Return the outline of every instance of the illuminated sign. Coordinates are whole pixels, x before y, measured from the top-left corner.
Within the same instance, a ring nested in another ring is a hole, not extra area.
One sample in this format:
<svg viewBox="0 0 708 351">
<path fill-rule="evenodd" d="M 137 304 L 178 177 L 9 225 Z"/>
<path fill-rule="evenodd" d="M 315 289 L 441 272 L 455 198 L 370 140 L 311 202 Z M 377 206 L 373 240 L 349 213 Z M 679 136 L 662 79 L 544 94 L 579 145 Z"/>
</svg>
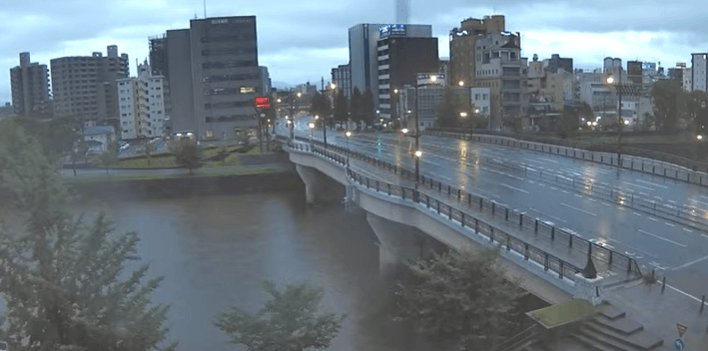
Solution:
<svg viewBox="0 0 708 351">
<path fill-rule="evenodd" d="M 270 107 L 270 104 L 269 97 L 256 97 L 255 100 L 256 108 L 262 109 L 266 109 Z"/>
<path fill-rule="evenodd" d="M 656 63 L 655 63 L 646 62 L 642 63 L 642 70 L 645 71 L 656 71 Z"/>
<path fill-rule="evenodd" d="M 404 36 L 406 33 L 406 28 L 405 24 L 393 24 L 387 25 L 379 26 L 379 35 L 380 39 L 384 39 L 390 36 Z"/>
</svg>

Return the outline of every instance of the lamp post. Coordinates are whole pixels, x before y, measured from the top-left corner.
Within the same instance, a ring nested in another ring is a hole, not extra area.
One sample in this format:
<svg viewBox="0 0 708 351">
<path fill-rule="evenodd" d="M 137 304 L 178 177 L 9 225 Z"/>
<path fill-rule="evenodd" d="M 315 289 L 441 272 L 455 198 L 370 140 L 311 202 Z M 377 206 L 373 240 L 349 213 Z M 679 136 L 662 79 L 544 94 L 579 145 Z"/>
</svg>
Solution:
<svg viewBox="0 0 708 351">
<path fill-rule="evenodd" d="M 419 148 L 419 135 L 420 134 L 416 133 L 413 135 L 408 135 L 409 131 L 409 129 L 404 127 L 401 131 L 405 136 L 409 136 L 415 138 L 415 148 L 412 153 L 412 155 L 415 161 L 415 175 L 416 187 L 419 180 L 419 165 L 420 157 L 422 156 L 422 152 Z"/>
<path fill-rule="evenodd" d="M 344 134 L 345 134 L 347 151 L 347 168 L 349 168 L 349 156 L 350 152 L 349 145 L 349 138 L 350 138 L 352 133 L 351 132 L 347 130 Z"/>
<path fill-rule="evenodd" d="M 311 122 L 311 123 L 308 124 L 309 129 L 310 129 L 311 133 L 310 140 L 312 144 L 314 140 L 313 130 L 314 132 L 315 124 Z"/>
<path fill-rule="evenodd" d="M 625 124 L 621 114 L 622 106 L 622 73 L 620 69 L 619 74 L 619 79 L 618 84 L 615 85 L 618 95 L 618 137 L 617 150 L 618 166 L 621 167 L 621 147 L 622 133 L 624 125 Z M 614 83 L 614 78 L 611 76 L 607 78 L 607 83 L 611 85 Z"/>
</svg>

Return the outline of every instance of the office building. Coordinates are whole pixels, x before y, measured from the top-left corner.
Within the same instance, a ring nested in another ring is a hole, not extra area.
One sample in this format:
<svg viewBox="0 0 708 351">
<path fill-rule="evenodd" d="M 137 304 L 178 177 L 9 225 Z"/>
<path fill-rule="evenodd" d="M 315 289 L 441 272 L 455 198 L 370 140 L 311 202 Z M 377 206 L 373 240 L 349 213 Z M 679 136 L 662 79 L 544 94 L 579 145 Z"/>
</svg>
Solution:
<svg viewBox="0 0 708 351">
<path fill-rule="evenodd" d="M 562 58 L 557 54 L 552 54 L 551 59 L 543 59 L 543 65 L 545 70 L 552 73 L 557 73 L 561 69 L 568 73 L 573 73 L 573 58 Z"/>
<path fill-rule="evenodd" d="M 83 120 L 102 120 L 117 125 L 119 114 L 117 80 L 128 77 L 126 70 L 128 66 L 126 62 L 127 55 L 118 55 L 118 50 L 116 46 L 108 46 L 108 56 L 104 56 L 99 52 L 95 52 L 90 56 L 77 56 L 52 59 L 50 64 L 55 115 L 70 115 Z"/>
<path fill-rule="evenodd" d="M 6 102 L 5 105 L 1 106 L 0 107 L 0 119 L 1 119 L 12 116 L 14 114 L 14 110 L 13 107 L 10 102 Z"/>
<path fill-rule="evenodd" d="M 349 50 L 349 60 L 352 92 L 355 88 L 363 92 L 369 88 L 374 98 L 374 107 L 379 108 L 378 73 L 378 40 L 389 36 L 401 37 L 432 38 L 432 26 L 428 25 L 419 25 L 397 24 L 392 25 L 378 24 L 359 24 L 350 28 L 348 32 Z"/>
<path fill-rule="evenodd" d="M 265 96 L 270 95 L 271 89 L 271 79 L 269 73 L 268 68 L 264 66 L 260 66 L 259 68 L 260 72 L 261 84 L 260 88 L 259 93 L 261 96 Z"/>
<path fill-rule="evenodd" d="M 439 62 L 437 38 L 394 37 L 386 36 L 378 41 L 378 104 L 376 109 L 380 111 L 380 117 L 386 119 L 399 118 L 395 114 L 395 107 L 392 109 L 392 93 L 395 94 L 395 89 L 401 89 L 405 85 L 415 85 L 418 72 L 439 72 Z"/>
<path fill-rule="evenodd" d="M 31 63 L 29 52 L 24 52 L 20 54 L 20 65 L 10 69 L 12 104 L 14 114 L 31 116 L 39 118 L 47 118 L 52 116 L 49 87 L 49 79 L 47 65 L 36 63 Z"/>
<path fill-rule="evenodd" d="M 547 60 L 539 61 L 538 56 L 534 54 L 532 62 L 528 62 L 528 78 L 526 91 L 529 101 L 529 107 L 528 112 L 530 125 L 532 130 L 553 131 L 557 118 L 561 115 L 567 100 L 572 100 L 572 87 L 570 93 L 566 81 L 568 80 L 572 82 L 572 74 L 565 71 L 566 66 L 554 70 L 549 70 L 547 64 Z"/>
<path fill-rule="evenodd" d="M 643 75 L 644 77 L 643 68 L 643 63 L 640 61 L 627 61 L 627 80 L 624 84 L 632 84 L 639 85 L 643 84 Z"/>
<path fill-rule="evenodd" d="M 479 38 L 491 33 L 497 33 L 505 31 L 505 17 L 501 15 L 494 16 L 486 16 L 482 19 L 469 18 L 462 21 L 460 27 L 453 28 L 450 32 L 449 36 L 450 44 L 450 58 L 449 77 L 451 82 L 457 82 L 462 81 L 464 85 L 475 86 L 476 69 L 476 43 Z"/>
<path fill-rule="evenodd" d="M 336 68 L 332 68 L 331 73 L 331 82 L 335 85 L 335 89 L 343 91 L 345 96 L 350 100 L 352 92 L 351 74 L 350 67 L 347 63 L 347 65 L 340 65 Z"/>
<path fill-rule="evenodd" d="M 253 103 L 255 97 L 263 94 L 261 71 L 258 64 L 256 21 L 255 16 L 235 16 L 191 20 L 189 29 L 170 30 L 163 36 L 150 38 L 150 57 L 153 73 L 159 73 L 166 77 L 169 92 L 166 103 L 173 132 L 193 132 L 200 140 L 211 139 L 231 140 L 235 138 L 242 129 L 257 128 L 258 122 Z"/>
<path fill-rule="evenodd" d="M 708 53 L 693 53 L 692 56 L 691 79 L 691 87 L 690 91 L 700 90 L 701 91 L 708 91 L 708 69 L 707 65 L 708 61 Z"/>
<path fill-rule="evenodd" d="M 138 77 L 117 80 L 119 95 L 120 127 L 120 139 L 125 140 L 160 137 L 164 135 L 164 124 L 166 117 L 164 108 L 163 91 L 163 76 L 153 76 L 150 67 L 146 62 L 138 66 Z"/>
<path fill-rule="evenodd" d="M 517 126 L 520 118 L 523 128 L 529 125 L 527 118 L 528 97 L 525 93 L 528 67 L 527 59 L 520 57 L 521 51 L 520 33 L 515 34 L 508 32 L 495 32 L 478 37 L 476 41 L 475 74 L 474 86 L 490 88 L 491 107 L 490 120 L 490 128 L 497 130 L 504 125 L 508 127 Z"/>
</svg>

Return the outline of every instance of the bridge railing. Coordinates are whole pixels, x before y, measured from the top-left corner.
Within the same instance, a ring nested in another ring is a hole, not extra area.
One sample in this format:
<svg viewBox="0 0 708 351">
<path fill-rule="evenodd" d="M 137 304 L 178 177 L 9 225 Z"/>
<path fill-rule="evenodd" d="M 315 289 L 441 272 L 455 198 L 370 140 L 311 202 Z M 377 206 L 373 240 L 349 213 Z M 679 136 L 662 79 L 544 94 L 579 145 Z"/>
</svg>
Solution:
<svg viewBox="0 0 708 351">
<path fill-rule="evenodd" d="M 669 220 L 674 220 L 700 230 L 708 230 L 708 219 L 704 216 L 707 209 L 701 209 L 696 206 L 674 204 L 652 200 L 636 192 L 618 189 L 617 187 L 611 187 L 580 178 L 554 174 L 522 165 L 499 162 L 486 157 L 488 163 L 514 172 L 518 174 L 556 186 L 571 190 L 589 196 L 605 200 L 612 203 L 640 211 Z"/>
<path fill-rule="evenodd" d="M 354 182 L 367 189 L 380 193 L 424 206 L 428 210 L 457 224 L 463 228 L 467 228 L 482 236 L 492 244 L 498 244 L 500 248 L 515 252 L 525 260 L 536 263 L 539 269 L 556 273 L 560 279 L 575 281 L 575 274 L 582 272 L 579 267 L 522 240 L 500 229 L 477 217 L 456 208 L 449 204 L 422 193 L 414 188 L 406 187 L 367 177 L 347 168 L 348 177 Z M 319 154 L 321 149 L 317 148 L 312 151 Z"/>
<path fill-rule="evenodd" d="M 617 154 L 614 150 L 598 151 L 591 151 L 571 146 L 558 145 L 548 141 L 527 141 L 509 137 L 481 134 L 475 134 L 441 131 L 424 131 L 426 135 L 449 137 L 465 140 L 475 141 L 525 149 L 570 157 L 598 163 L 617 166 L 694 184 L 708 186 L 708 166 L 704 164 L 699 165 L 674 156 L 666 160 L 646 157 L 622 154 L 618 163 Z M 624 151 L 635 150 L 641 150 L 631 147 L 623 147 Z M 661 154 L 653 151 L 651 155 L 656 157 Z"/>
<path fill-rule="evenodd" d="M 542 236 L 555 243 L 559 243 L 572 250 L 576 250 L 586 254 L 590 249 L 592 257 L 608 264 L 610 268 L 614 267 L 621 271 L 625 271 L 630 278 L 642 276 L 641 270 L 636 260 L 622 253 L 609 249 L 601 244 L 590 242 L 568 228 L 557 228 L 551 223 L 507 207 L 497 202 L 452 186 L 422 175 L 419 180 L 421 194 L 431 190 L 455 202 L 469 210 L 517 225 L 522 229 L 533 231 L 535 236 Z M 403 167 L 386 162 L 371 156 L 354 152 L 338 146 L 329 144 L 325 149 L 322 142 L 309 140 L 302 138 L 296 138 L 302 143 L 297 143 L 303 150 L 320 154 L 338 162 L 342 165 L 346 165 L 346 155 L 392 172 L 410 181 L 415 181 L 415 173 Z M 369 180 L 369 187 L 386 191 L 390 185 L 377 180 Z M 445 204 L 441 202 L 432 202 L 433 206 Z M 429 201 L 439 201 L 431 197 L 425 197 Z M 413 193 L 403 194 L 402 196 L 412 197 Z M 445 211 L 445 206 L 440 210 Z M 393 189 L 392 194 L 397 190 Z M 339 154 L 339 158 L 334 157 Z"/>
</svg>

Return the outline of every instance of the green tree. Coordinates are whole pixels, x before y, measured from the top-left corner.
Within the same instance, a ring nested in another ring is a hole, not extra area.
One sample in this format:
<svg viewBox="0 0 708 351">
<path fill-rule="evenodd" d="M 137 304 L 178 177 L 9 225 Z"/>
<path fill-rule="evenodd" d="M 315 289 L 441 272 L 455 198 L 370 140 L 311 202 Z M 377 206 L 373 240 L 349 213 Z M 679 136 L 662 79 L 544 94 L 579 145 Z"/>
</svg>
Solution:
<svg viewBox="0 0 708 351">
<path fill-rule="evenodd" d="M 363 121 L 369 125 L 373 124 L 376 118 L 374 107 L 374 102 L 373 95 L 370 89 L 366 89 L 363 94 L 361 100 L 361 117 Z"/>
<path fill-rule="evenodd" d="M 564 108 L 560 115 L 556 124 L 556 131 L 558 135 L 562 138 L 567 138 L 570 133 L 575 132 L 579 129 L 580 125 L 580 109 L 570 108 Z"/>
<path fill-rule="evenodd" d="M 459 126 L 459 115 L 461 111 L 461 105 L 458 97 L 450 86 L 446 86 L 443 93 L 441 100 L 437 106 L 436 111 L 436 125 L 439 127 L 455 127 Z"/>
<path fill-rule="evenodd" d="M 15 131 L 21 138 L 0 139 L 0 185 L 5 189 L 10 189 L 8 201 L 12 201 L 21 227 L 0 230 L 0 294 L 6 304 L 4 330 L 4 339 L 8 341 L 11 349 L 41 351 L 71 347 L 92 350 L 159 350 L 168 330 L 164 325 L 168 310 L 167 305 L 152 305 L 150 295 L 159 285 L 162 277 L 145 281 L 148 266 L 144 265 L 132 272 L 126 272 L 126 263 L 140 259 L 136 256 L 138 239 L 135 233 L 113 234 L 111 224 L 102 213 L 87 224 L 71 213 L 71 199 L 55 164 L 50 162 L 36 139 L 29 137 L 20 128 Z"/>
<path fill-rule="evenodd" d="M 655 125 L 658 130 L 667 131 L 673 131 L 677 128 L 678 119 L 684 112 L 680 107 L 679 101 L 682 97 L 683 91 L 681 83 L 675 80 L 659 80 L 652 85 L 651 96 L 654 107 Z"/>
<path fill-rule="evenodd" d="M 351 118 L 353 122 L 359 123 L 362 119 L 362 94 L 358 88 L 354 88 L 350 102 L 350 106 Z"/>
<path fill-rule="evenodd" d="M 697 90 L 690 92 L 682 92 L 683 99 L 682 107 L 685 108 L 685 115 L 687 122 L 693 125 L 693 130 L 698 133 L 703 132 L 708 124 L 708 93 L 702 91 Z"/>
<path fill-rule="evenodd" d="M 76 121 L 72 116 L 66 115 L 58 116 L 47 122 L 41 122 L 28 116 L 17 116 L 13 118 L 23 129 L 26 135 L 34 137 L 40 144 L 44 153 L 50 156 L 50 160 L 59 160 L 63 157 L 71 154 L 75 143 L 79 135 L 75 130 Z"/>
<path fill-rule="evenodd" d="M 154 144 L 152 143 L 148 140 L 143 140 L 141 143 L 141 153 L 146 157 L 148 166 L 151 162 L 151 157 L 154 151 Z"/>
<path fill-rule="evenodd" d="M 172 153 L 174 154 L 176 163 L 181 167 L 189 169 L 190 174 L 193 174 L 193 170 L 202 166 L 201 159 L 201 148 L 196 143 L 196 142 L 190 139 L 183 139 L 181 140 L 177 140 L 171 144 Z"/>
<path fill-rule="evenodd" d="M 118 149 L 117 140 L 112 140 L 108 142 L 107 149 L 98 156 L 97 160 L 97 164 L 105 169 L 108 175 L 110 169 L 115 166 L 119 164 Z"/>
<path fill-rule="evenodd" d="M 444 253 L 429 259 L 419 259 L 409 264 L 409 275 L 396 285 L 395 294 L 400 318 L 417 324 L 418 331 L 432 342 L 439 344 L 441 349 L 456 350 L 481 350 L 496 344 L 501 333 L 510 329 L 513 324 L 510 318 L 514 315 L 516 302 L 522 295 L 519 289 L 505 279 L 503 270 L 497 264 L 498 252 L 493 250 L 483 250 L 478 252 L 464 251 Z"/>
<path fill-rule="evenodd" d="M 287 285 L 283 291 L 279 291 L 273 282 L 263 282 L 262 288 L 272 297 L 257 314 L 253 315 L 237 308 L 219 315 L 215 325 L 230 337 L 232 343 L 245 345 L 248 351 L 300 351 L 311 348 L 321 349 L 329 347 L 332 341 L 340 330 L 344 316 L 338 316 L 332 313 L 316 315 L 319 309 L 324 293 L 322 289 L 313 287 L 306 283 Z"/>
<path fill-rule="evenodd" d="M 348 102 L 343 90 L 338 88 L 334 103 L 334 118 L 336 121 L 345 122 L 347 121 L 349 109 L 348 106 Z"/>
</svg>

